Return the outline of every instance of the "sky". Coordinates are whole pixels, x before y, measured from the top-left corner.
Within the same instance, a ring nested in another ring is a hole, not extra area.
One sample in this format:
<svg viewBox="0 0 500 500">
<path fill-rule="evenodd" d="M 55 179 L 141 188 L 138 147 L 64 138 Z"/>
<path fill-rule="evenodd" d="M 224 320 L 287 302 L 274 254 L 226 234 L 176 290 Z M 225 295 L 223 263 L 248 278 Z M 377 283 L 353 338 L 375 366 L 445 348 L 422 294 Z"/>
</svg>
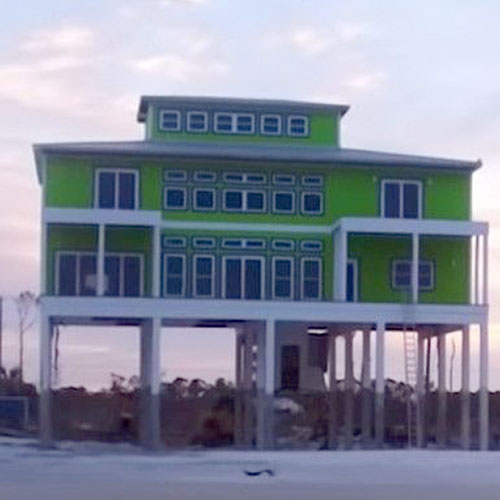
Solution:
<svg viewBox="0 0 500 500">
<path fill-rule="evenodd" d="M 491 387 L 500 389 L 500 222 L 497 167 L 500 162 L 500 66 L 498 62 L 500 4 L 494 0 L 406 0 L 184 0 L 30 0 L 3 2 L 0 23 L 0 106 L 4 120 L 0 132 L 0 290 L 5 302 L 4 335 L 4 363 L 9 369 L 16 364 L 18 344 L 13 298 L 22 290 L 38 291 L 40 197 L 31 148 L 32 143 L 90 140 L 136 140 L 142 137 L 142 128 L 135 121 L 140 94 L 199 95 L 296 99 L 351 105 L 342 123 L 342 146 L 483 161 L 484 167 L 474 175 L 473 219 L 490 222 L 490 283 Z M 137 372 L 137 331 L 63 331 L 61 342 L 60 383 L 98 388 L 108 384 L 110 372 L 132 375 Z M 218 333 L 171 331 L 162 338 L 162 357 L 167 380 L 178 374 L 188 377 L 201 376 L 212 381 L 216 376 L 232 377 L 235 337 L 229 332 Z M 26 334 L 25 374 L 29 380 L 37 380 L 38 333 L 35 327 Z M 388 340 L 388 376 L 403 378 L 402 339 L 394 337 Z M 477 381 L 477 333 L 473 335 L 472 382 Z"/>
</svg>

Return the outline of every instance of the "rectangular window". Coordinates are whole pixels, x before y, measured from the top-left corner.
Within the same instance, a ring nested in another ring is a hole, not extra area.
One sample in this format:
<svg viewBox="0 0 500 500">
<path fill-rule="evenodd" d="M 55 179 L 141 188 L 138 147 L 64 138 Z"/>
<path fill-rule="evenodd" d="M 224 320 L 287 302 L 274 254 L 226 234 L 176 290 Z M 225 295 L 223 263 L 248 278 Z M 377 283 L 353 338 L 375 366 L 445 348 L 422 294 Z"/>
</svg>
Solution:
<svg viewBox="0 0 500 500">
<path fill-rule="evenodd" d="M 402 180 L 384 180 L 381 187 L 382 191 L 381 196 L 381 212 L 383 217 L 392 218 L 420 218 L 422 215 L 422 185 L 420 181 Z"/>
<path fill-rule="evenodd" d="M 231 184 L 231 183 L 236 184 L 248 183 L 251 184 L 265 184 L 267 180 L 266 175 L 261 173 L 249 173 L 229 172 L 225 172 L 223 175 L 224 182 Z"/>
<path fill-rule="evenodd" d="M 266 245 L 266 241 L 263 239 L 248 239 L 244 240 L 244 247 L 248 249 L 265 249 Z"/>
<path fill-rule="evenodd" d="M 272 193 L 273 199 L 273 213 L 292 214 L 295 212 L 295 193 L 292 191 L 276 191 Z"/>
<path fill-rule="evenodd" d="M 196 297 L 213 297 L 214 295 L 215 257 L 210 255 L 195 255 L 193 263 L 193 295 Z"/>
<path fill-rule="evenodd" d="M 225 256 L 223 259 L 223 297 L 229 299 L 237 299 L 258 300 L 264 298 L 264 257 L 233 257 Z"/>
<path fill-rule="evenodd" d="M 295 243 L 293 240 L 289 240 L 277 239 L 272 241 L 272 249 L 275 250 L 294 250 L 295 248 Z"/>
<path fill-rule="evenodd" d="M 412 285 L 411 272 L 412 274 L 412 264 L 411 260 L 395 260 L 392 264 L 392 274 L 391 280 L 393 289 L 405 290 L 409 290 Z M 425 291 L 432 290 L 435 285 L 435 277 L 434 262 L 422 260 L 419 263 L 418 279 L 420 291 Z"/>
<path fill-rule="evenodd" d="M 295 185 L 296 180 L 295 175 L 289 174 L 274 174 L 273 177 L 273 184 L 280 185 L 286 185 L 288 186 Z"/>
<path fill-rule="evenodd" d="M 187 114 L 187 130 L 190 132 L 208 132 L 208 113 L 199 111 L 189 111 Z"/>
<path fill-rule="evenodd" d="M 294 261 L 292 257 L 272 257 L 272 289 L 273 299 L 289 299 L 293 298 L 293 284 L 294 268 L 293 263 Z"/>
<path fill-rule="evenodd" d="M 97 264 L 95 255 L 79 254 L 79 291 L 78 295 L 83 296 L 91 296 L 96 295 L 97 285 Z"/>
<path fill-rule="evenodd" d="M 353 259 L 349 259 L 347 263 L 346 274 L 346 302 L 357 302 L 358 298 L 358 270 L 357 261 Z"/>
<path fill-rule="evenodd" d="M 195 210 L 210 211 L 215 210 L 216 202 L 215 198 L 216 196 L 215 189 L 203 189 L 199 188 L 193 190 L 193 202 Z"/>
<path fill-rule="evenodd" d="M 137 209 L 138 193 L 138 173 L 132 170 L 118 169 L 98 169 L 96 173 L 96 183 L 95 188 L 96 192 L 95 201 L 96 208 L 113 209 L 125 209 L 132 210 Z"/>
<path fill-rule="evenodd" d="M 300 246 L 302 251 L 309 252 L 315 252 L 320 251 L 323 249 L 323 245 L 322 241 L 310 240 L 304 240 L 303 242 L 302 240 Z"/>
<path fill-rule="evenodd" d="M 307 257 L 301 259 L 301 299 L 321 299 L 321 274 L 322 262 L 320 258 Z"/>
<path fill-rule="evenodd" d="M 176 187 L 166 187 L 164 190 L 164 209 L 182 210 L 187 208 L 187 195 L 186 188 Z"/>
<path fill-rule="evenodd" d="M 267 135 L 276 136 L 281 135 L 281 125 L 282 121 L 280 115 L 270 114 L 263 114 L 260 118 L 260 133 L 263 135 Z"/>
<path fill-rule="evenodd" d="M 174 237 L 164 236 L 162 241 L 163 245 L 163 247 L 170 248 L 183 248 L 187 246 L 187 241 L 186 237 L 181 236 L 177 237 Z"/>
<path fill-rule="evenodd" d="M 322 214 L 323 210 L 323 197 L 322 193 L 318 192 L 302 192 L 301 197 L 301 213 L 308 215 L 318 215 Z"/>
<path fill-rule="evenodd" d="M 105 280 L 105 296 L 114 296 L 135 297 L 143 295 L 143 261 L 141 255 L 133 254 L 106 254 L 104 262 Z"/>
<path fill-rule="evenodd" d="M 214 128 L 215 132 L 224 133 L 229 133 L 233 132 L 233 115 L 229 113 L 215 113 L 214 117 L 215 121 Z"/>
<path fill-rule="evenodd" d="M 265 191 L 223 190 L 223 209 L 226 211 L 236 211 L 259 212 L 265 211 Z"/>
<path fill-rule="evenodd" d="M 214 127 L 215 132 L 224 133 L 251 134 L 255 133 L 255 118 L 253 114 L 245 113 L 229 113 L 219 112 L 214 114 L 214 118 L 215 122 Z"/>
<path fill-rule="evenodd" d="M 56 252 L 56 273 L 55 280 L 56 295 L 69 296 L 95 296 L 97 280 L 96 277 L 96 253 L 68 252 Z"/>
<path fill-rule="evenodd" d="M 185 294 L 185 255 L 175 254 L 164 254 L 164 295 L 168 297 L 183 297 Z"/>
<path fill-rule="evenodd" d="M 60 253 L 57 254 L 58 260 L 57 274 L 58 278 L 56 280 L 56 295 L 71 296 L 77 295 L 77 254 L 66 254 Z"/>
<path fill-rule="evenodd" d="M 287 135 L 295 137 L 304 137 L 308 135 L 308 119 L 306 116 L 292 115 L 287 118 Z"/>
<path fill-rule="evenodd" d="M 236 131 L 239 133 L 250 134 L 254 134 L 254 115 L 250 114 L 236 114 Z"/>
<path fill-rule="evenodd" d="M 319 187 L 323 185 L 323 176 L 319 175 L 305 175 L 307 176 L 302 176 L 301 182 L 303 186 L 314 187 Z"/>
<path fill-rule="evenodd" d="M 198 182 L 215 182 L 217 178 L 216 172 L 212 171 L 211 171 L 199 170 L 201 171 L 196 171 L 194 174 L 194 180 Z"/>
<path fill-rule="evenodd" d="M 265 191 L 245 191 L 244 194 L 245 195 L 244 202 L 245 210 L 249 212 L 263 212 L 265 209 Z"/>
<path fill-rule="evenodd" d="M 200 248 L 211 249 L 216 247 L 216 239 L 212 237 L 196 237 L 194 238 L 193 239 L 193 247 L 196 248 Z"/>
<path fill-rule="evenodd" d="M 222 242 L 222 248 L 243 248 L 244 246 L 245 241 L 242 239 L 234 239 L 224 238 Z"/>
<path fill-rule="evenodd" d="M 166 182 L 185 182 L 187 179 L 187 172 L 184 170 L 165 169 L 163 173 L 165 183 Z"/>
<path fill-rule="evenodd" d="M 181 131 L 181 116 L 180 111 L 174 110 L 161 110 L 159 114 L 159 127 L 160 131 L 166 131 L 170 132 L 175 131 Z"/>
<path fill-rule="evenodd" d="M 280 384 L 282 390 L 298 391 L 300 382 L 300 346 L 296 345 L 283 345 L 281 348 L 281 379 Z"/>
</svg>

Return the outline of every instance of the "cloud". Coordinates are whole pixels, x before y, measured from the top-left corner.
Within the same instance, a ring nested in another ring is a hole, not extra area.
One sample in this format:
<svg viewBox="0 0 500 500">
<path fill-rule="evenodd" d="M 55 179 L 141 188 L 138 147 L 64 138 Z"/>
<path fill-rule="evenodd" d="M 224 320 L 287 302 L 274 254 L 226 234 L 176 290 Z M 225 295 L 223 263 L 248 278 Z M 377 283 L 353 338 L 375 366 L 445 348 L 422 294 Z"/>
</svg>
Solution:
<svg viewBox="0 0 500 500">
<path fill-rule="evenodd" d="M 71 51 L 87 49 L 94 45 L 95 40 L 95 36 L 93 31 L 85 27 L 77 26 L 63 26 L 53 30 L 40 31 L 30 35 L 21 45 L 21 49 L 34 53 L 45 53 L 49 51 Z"/>
<path fill-rule="evenodd" d="M 343 80 L 343 85 L 349 88 L 359 90 L 369 90 L 377 88 L 381 86 L 387 78 L 385 72 L 375 70 L 371 72 L 363 72 L 355 73 Z"/>
<path fill-rule="evenodd" d="M 207 3 L 208 0 L 159 0 L 158 5 L 162 7 L 181 6 L 198 6 Z"/>
</svg>

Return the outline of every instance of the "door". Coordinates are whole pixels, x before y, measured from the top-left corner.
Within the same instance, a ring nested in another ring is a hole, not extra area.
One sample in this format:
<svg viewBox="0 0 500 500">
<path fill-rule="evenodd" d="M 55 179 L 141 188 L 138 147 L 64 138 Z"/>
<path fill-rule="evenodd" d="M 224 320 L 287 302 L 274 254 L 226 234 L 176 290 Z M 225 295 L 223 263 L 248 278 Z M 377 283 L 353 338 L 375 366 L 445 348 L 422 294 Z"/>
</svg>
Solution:
<svg viewBox="0 0 500 500">
<path fill-rule="evenodd" d="M 346 302 L 358 302 L 358 267 L 356 259 L 349 259 L 347 263 L 346 278 Z"/>
<path fill-rule="evenodd" d="M 223 294 L 224 298 L 231 299 L 239 299 L 258 300 L 264 298 L 264 259 L 261 257 L 230 257 L 228 256 L 223 258 L 224 262 Z"/>
</svg>

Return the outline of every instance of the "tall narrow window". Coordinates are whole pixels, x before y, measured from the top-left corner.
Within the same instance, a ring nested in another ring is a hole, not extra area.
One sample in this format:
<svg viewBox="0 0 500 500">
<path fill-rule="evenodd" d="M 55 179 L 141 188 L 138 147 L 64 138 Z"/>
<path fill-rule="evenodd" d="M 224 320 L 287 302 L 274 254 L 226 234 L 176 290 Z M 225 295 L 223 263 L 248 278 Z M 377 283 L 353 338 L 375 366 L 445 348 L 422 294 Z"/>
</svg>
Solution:
<svg viewBox="0 0 500 500">
<path fill-rule="evenodd" d="M 299 389 L 300 373 L 300 347 L 297 345 L 283 345 L 281 348 L 281 390 L 287 390 L 296 391 Z"/>
<path fill-rule="evenodd" d="M 214 257 L 210 255 L 196 255 L 194 258 L 194 262 L 193 266 L 194 270 L 193 277 L 193 295 L 196 297 L 214 297 L 214 274 L 215 270 L 214 261 Z"/>
<path fill-rule="evenodd" d="M 79 262 L 79 295 L 84 296 L 89 296 L 96 295 L 97 276 L 96 275 L 97 271 L 96 266 L 96 255 L 80 255 Z"/>
<path fill-rule="evenodd" d="M 382 183 L 381 212 L 383 217 L 392 218 L 420 218 L 422 213 L 421 193 L 422 187 L 420 181 L 402 180 L 384 180 Z"/>
<path fill-rule="evenodd" d="M 301 262 L 301 272 L 302 278 L 301 295 L 303 299 L 321 299 L 321 258 L 303 258 Z"/>
<path fill-rule="evenodd" d="M 56 291 L 57 295 L 70 296 L 77 295 L 77 254 L 58 254 L 58 277 Z"/>
<path fill-rule="evenodd" d="M 96 273 L 96 254 L 88 252 L 58 252 L 56 255 L 56 294 L 68 296 L 96 296 L 96 284 L 97 280 Z"/>
<path fill-rule="evenodd" d="M 132 210 L 137 208 L 138 178 L 137 172 L 132 170 L 108 169 L 101 169 L 97 171 L 96 179 L 96 204 L 97 208 L 114 209 L 127 209 Z"/>
<path fill-rule="evenodd" d="M 164 294 L 169 297 L 175 296 L 180 297 L 185 295 L 185 255 L 164 255 Z"/>
<path fill-rule="evenodd" d="M 346 277 L 346 302 L 356 302 L 358 299 L 358 271 L 357 260 L 351 259 L 347 262 Z"/>
<path fill-rule="evenodd" d="M 223 297 L 230 299 L 262 299 L 264 296 L 264 259 L 261 257 L 223 257 Z"/>
<path fill-rule="evenodd" d="M 293 298 L 293 257 L 273 257 L 272 263 L 273 277 L 272 288 L 273 286 L 273 299 L 289 299 Z"/>
</svg>

